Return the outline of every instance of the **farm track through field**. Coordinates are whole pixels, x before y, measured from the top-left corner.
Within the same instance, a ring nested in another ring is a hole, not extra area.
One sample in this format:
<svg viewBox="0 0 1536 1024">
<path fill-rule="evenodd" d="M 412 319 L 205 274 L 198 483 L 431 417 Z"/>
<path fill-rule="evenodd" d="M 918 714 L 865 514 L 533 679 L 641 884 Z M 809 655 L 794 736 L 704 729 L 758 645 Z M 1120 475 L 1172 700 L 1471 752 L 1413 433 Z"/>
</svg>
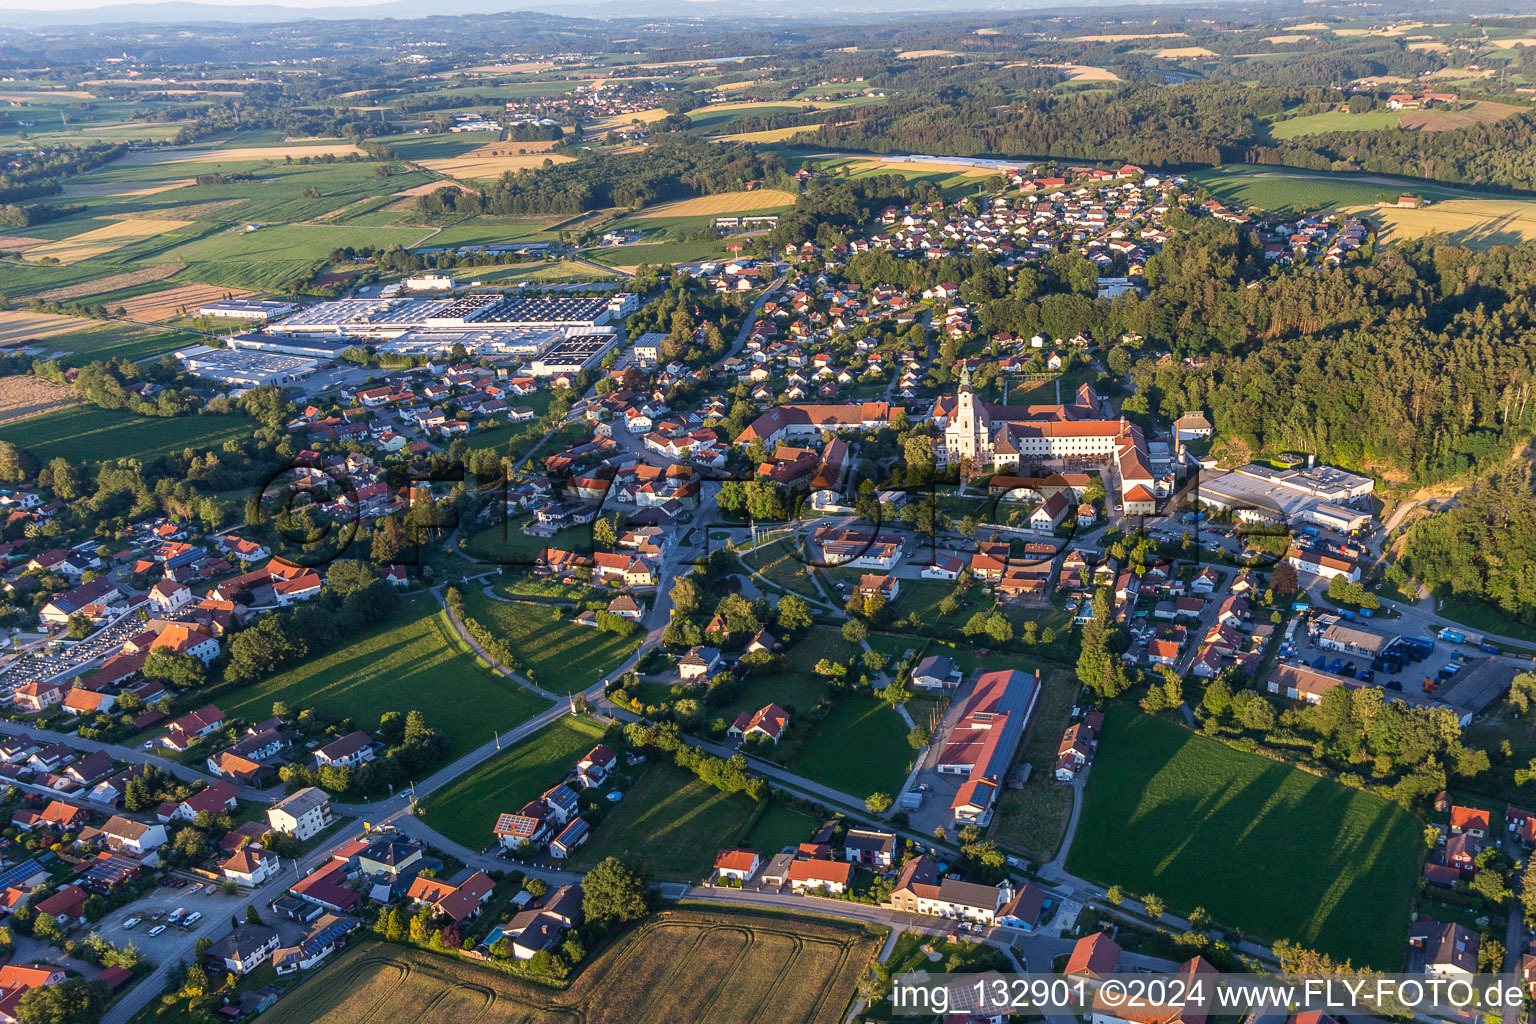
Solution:
<svg viewBox="0 0 1536 1024">
<path fill-rule="evenodd" d="M 762 1012 L 773 1004 L 779 991 L 790 975 L 804 945 L 803 939 L 795 935 L 788 935 L 790 950 L 789 957 L 780 968 L 764 997 L 758 1002 L 758 1010 L 752 1019 L 755 1023 L 760 1020 L 764 1024 L 778 1024 L 777 1020 L 762 1020 Z"/>
</svg>

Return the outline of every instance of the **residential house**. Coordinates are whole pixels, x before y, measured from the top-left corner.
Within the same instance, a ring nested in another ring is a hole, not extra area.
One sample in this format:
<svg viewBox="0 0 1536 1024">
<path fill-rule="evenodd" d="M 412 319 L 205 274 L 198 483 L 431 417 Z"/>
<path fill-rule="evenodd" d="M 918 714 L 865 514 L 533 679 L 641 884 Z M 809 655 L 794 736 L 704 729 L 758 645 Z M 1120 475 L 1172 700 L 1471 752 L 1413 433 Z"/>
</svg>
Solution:
<svg viewBox="0 0 1536 1024">
<path fill-rule="evenodd" d="M 264 963 L 279 946 L 279 936 L 276 930 L 266 925 L 243 923 L 208 949 L 207 957 L 230 972 L 240 976 L 246 975 Z"/>
<path fill-rule="evenodd" d="M 280 800 L 267 810 L 267 821 L 273 829 L 293 836 L 302 841 L 308 840 L 330 826 L 335 820 L 328 795 L 315 787 L 305 787 Z"/>
<path fill-rule="evenodd" d="M 757 872 L 762 863 L 760 855 L 754 851 L 742 848 L 734 848 L 719 851 L 714 866 L 717 880 L 731 879 L 743 882 L 750 880 Z"/>
</svg>

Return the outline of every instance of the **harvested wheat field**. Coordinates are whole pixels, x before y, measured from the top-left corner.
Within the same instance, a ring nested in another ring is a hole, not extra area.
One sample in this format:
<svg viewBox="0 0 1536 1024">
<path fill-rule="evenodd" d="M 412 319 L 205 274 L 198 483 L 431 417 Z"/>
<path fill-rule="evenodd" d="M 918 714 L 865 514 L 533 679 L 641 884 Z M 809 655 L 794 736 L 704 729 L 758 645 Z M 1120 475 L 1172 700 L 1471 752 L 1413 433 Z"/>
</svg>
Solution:
<svg viewBox="0 0 1536 1024">
<path fill-rule="evenodd" d="M 994 169 L 956 163 L 948 163 L 937 161 L 922 161 L 891 159 L 867 158 L 850 163 L 850 168 L 856 172 L 866 171 L 874 173 L 885 171 L 903 172 L 914 171 L 955 174 L 978 177 L 985 177 L 998 173 Z"/>
<path fill-rule="evenodd" d="M 0 102 L 19 102 L 26 103 L 40 99 L 60 97 L 78 99 L 94 99 L 96 94 L 82 90 L 53 90 L 49 89 L 30 91 L 6 91 L 0 92 Z"/>
<path fill-rule="evenodd" d="M 634 216 L 640 219 L 698 216 L 726 216 L 794 205 L 797 197 L 792 193 L 771 189 L 759 189 L 751 191 L 719 193 L 647 207 Z"/>
<path fill-rule="evenodd" d="M 897 54 L 898 59 L 907 60 L 933 57 L 964 56 L 959 51 L 939 49 L 928 49 L 926 50 L 908 50 Z"/>
<path fill-rule="evenodd" d="M 64 186 L 64 196 L 68 198 L 141 197 L 157 194 L 195 184 L 194 179 L 185 178 L 149 183 L 121 183 L 111 182 L 71 183 Z"/>
<path fill-rule="evenodd" d="M 1077 64 L 1053 64 L 1048 66 L 1063 71 L 1070 81 L 1121 81 L 1118 75 L 1108 69 L 1094 66 Z M 1028 66 L 1024 64 L 1012 64 L 1007 67 Z"/>
<path fill-rule="evenodd" d="M 392 194 L 397 197 L 414 197 L 433 193 L 441 189 L 447 188 L 475 194 L 481 194 L 478 190 L 456 181 L 439 180 L 424 183 Z"/>
<path fill-rule="evenodd" d="M 1379 237 L 1385 241 L 1413 238 L 1435 233 L 1444 234 L 1455 244 L 1483 248 L 1500 244 L 1515 244 L 1536 239 L 1536 201 L 1477 199 L 1441 201 L 1419 210 L 1390 207 L 1349 207 L 1347 211 L 1364 217 L 1377 226 Z"/>
<path fill-rule="evenodd" d="M 1310 41 L 1315 38 L 1314 36 L 1299 34 L 1284 34 L 1264 37 L 1263 41 L 1273 44 L 1283 44 Z"/>
<path fill-rule="evenodd" d="M 0 347 L 6 347 L 34 340 L 41 340 L 83 330 L 92 326 L 97 322 L 71 316 L 18 311 L 0 311 Z"/>
<path fill-rule="evenodd" d="M 247 201 L 241 197 L 200 203 L 157 208 L 148 210 L 134 211 L 112 215 L 113 219 L 124 220 L 158 219 L 191 220 L 210 215 Z"/>
<path fill-rule="evenodd" d="M 646 125 L 662 119 L 669 115 L 664 108 L 657 107 L 643 110 L 608 116 L 584 125 L 584 133 L 588 138 L 603 134 L 612 129 L 629 126 L 638 121 Z"/>
<path fill-rule="evenodd" d="M 33 376 L 24 374 L 0 377 L 0 424 L 29 418 L 74 404 L 75 398 L 70 388 Z"/>
<path fill-rule="evenodd" d="M 514 1020 L 528 1024 L 631 1024 L 638 1022 L 709 1020 L 713 1024 L 743 1024 L 768 1019 L 806 1024 L 834 1024 L 842 1019 L 882 939 L 863 929 L 807 917 L 686 908 L 660 912 L 632 930 L 590 964 L 563 991 L 536 985 L 466 961 L 375 941 L 359 941 L 296 993 L 285 998 L 263 1015 L 274 1024 L 343 1024 L 386 1019 L 397 1024 L 486 1024 Z"/>
<path fill-rule="evenodd" d="M 36 246 L 46 244 L 53 240 L 20 236 L 0 235 L 0 251 L 13 252 L 20 252 Z"/>
<path fill-rule="evenodd" d="M 820 125 L 808 125 L 729 134 L 713 137 L 718 141 L 726 141 L 750 143 L 768 143 L 785 141 L 819 129 Z"/>
<path fill-rule="evenodd" d="M 750 80 L 728 83 L 724 83 L 713 86 L 714 92 L 723 93 L 741 91 L 752 88 L 762 83 Z"/>
<path fill-rule="evenodd" d="M 1398 123 L 1402 128 L 1437 131 L 1461 128 L 1478 123 L 1491 123 L 1531 109 L 1520 105 L 1488 101 L 1477 101 L 1458 110 L 1433 109 L 1404 111 Z"/>
<path fill-rule="evenodd" d="M 254 291 L 200 284 L 189 284 L 110 303 L 111 310 L 122 309 L 128 318 L 137 320 L 164 321 L 183 315 L 181 310 L 187 310 L 188 315 L 195 315 L 198 307 L 206 303 L 228 299 L 242 299 L 258 294 Z"/>
<path fill-rule="evenodd" d="M 164 280 L 185 269 L 185 264 L 173 263 L 96 279 L 78 284 L 50 289 L 37 294 L 37 298 L 50 302 L 65 302 Z"/>
<path fill-rule="evenodd" d="M 187 163 L 220 163 L 246 161 L 281 160 L 290 156 L 297 159 L 307 156 L 344 155 L 363 155 L 363 150 L 347 142 L 315 145 L 284 145 L 257 147 L 231 148 L 161 149 L 130 152 L 115 162 L 115 166 L 133 166 Z"/>
<path fill-rule="evenodd" d="M 541 168 L 547 159 L 556 164 L 570 162 L 573 158 L 558 154 L 533 150 L 539 143 L 498 142 L 481 147 L 453 158 L 435 159 L 419 161 L 422 166 L 435 172 L 463 179 L 494 179 L 506 172 Z M 519 149 L 527 151 L 520 154 Z"/>
<path fill-rule="evenodd" d="M 110 252 L 134 241 L 174 231 L 188 225 L 191 221 L 147 218 L 117 221 L 99 228 L 27 250 L 24 257 L 30 260 L 53 257 L 63 264 L 71 264 Z"/>
<path fill-rule="evenodd" d="M 518 63 L 481 65 L 469 68 L 469 72 L 484 74 L 509 74 L 538 73 L 552 70 L 557 66 L 552 63 L 540 61 L 526 61 Z M 441 73 L 438 77 L 449 78 L 460 72 L 455 71 Z"/>
<path fill-rule="evenodd" d="M 1191 47 L 1168 48 L 1160 49 L 1154 57 L 1165 59 L 1177 59 L 1195 57 L 1213 57 L 1218 56 L 1215 52 L 1200 46 L 1189 46 Z"/>
</svg>

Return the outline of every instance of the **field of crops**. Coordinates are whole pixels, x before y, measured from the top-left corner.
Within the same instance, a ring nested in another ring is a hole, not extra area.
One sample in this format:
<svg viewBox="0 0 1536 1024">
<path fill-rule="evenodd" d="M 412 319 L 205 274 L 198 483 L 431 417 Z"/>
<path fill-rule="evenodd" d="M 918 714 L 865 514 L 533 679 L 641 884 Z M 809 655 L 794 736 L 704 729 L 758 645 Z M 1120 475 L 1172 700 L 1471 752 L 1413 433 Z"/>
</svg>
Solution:
<svg viewBox="0 0 1536 1024">
<path fill-rule="evenodd" d="M 138 320 L 164 321 L 185 315 L 196 315 L 198 308 L 208 303 L 225 299 L 241 299 L 257 294 L 253 291 L 196 284 L 175 287 L 109 303 L 109 308 L 114 311 L 122 309 L 128 318 Z"/>
<path fill-rule="evenodd" d="M 171 418 L 140 416 L 130 412 L 80 405 L 0 427 L 0 439 L 31 451 L 43 462 L 59 456 L 76 463 L 135 457 L 146 461 L 190 447 L 199 452 L 219 448 L 228 439 L 248 437 L 256 426 L 255 421 L 242 413 L 225 415 L 206 414 Z"/>
<path fill-rule="evenodd" d="M 744 1024 L 769 1019 L 807 1024 L 833 1024 L 843 1018 L 857 985 L 879 947 L 881 938 L 862 929 L 814 918 L 685 907 L 654 914 L 602 953 L 563 991 L 535 985 L 466 962 L 373 941 L 361 941 L 263 1015 L 274 1024 L 345 1024 L 384 1019 L 401 1024 L 520 1021 L 528 1024 L 635 1024 L 641 1022 L 710 1020 L 711 1024 Z"/>
<path fill-rule="evenodd" d="M 451 759 L 492 740 L 494 730 L 506 730 L 544 709 L 546 701 L 481 664 L 454 631 L 447 618 L 427 596 L 412 597 L 397 616 L 324 655 L 315 657 L 253 686 L 242 687 L 221 698 L 226 711 L 255 721 L 270 714 L 273 701 L 284 701 L 295 707 L 315 708 L 328 715 L 352 717 L 360 728 L 374 728 L 385 711 L 421 710 L 447 742 Z"/>
<path fill-rule="evenodd" d="M 22 344 L 87 330 L 98 325 L 80 317 L 55 314 L 34 313 L 16 310 L 0 311 L 0 347 Z"/>
<path fill-rule="evenodd" d="M 63 239 L 28 248 L 25 255 L 28 260 L 39 260 L 50 257 L 64 264 L 75 263 L 114 251 L 131 242 L 168 233 L 187 226 L 190 222 L 182 220 L 139 218 L 115 221 Z"/>
<path fill-rule="evenodd" d="M 499 178 L 503 173 L 543 167 L 547 160 L 556 164 L 572 161 L 573 157 L 536 150 L 539 143 L 496 142 L 450 158 L 421 160 L 422 165 L 436 172 L 464 180 Z"/>
<path fill-rule="evenodd" d="M 797 198 L 794 194 L 777 189 L 758 189 L 753 191 L 716 193 L 647 207 L 634 215 L 638 219 L 703 216 L 725 216 L 782 208 L 794 205 Z"/>
<path fill-rule="evenodd" d="M 1498 199 L 1458 199 L 1436 203 L 1421 209 L 1401 209 L 1393 207 L 1357 207 L 1350 210 L 1377 226 L 1381 239 L 1386 242 L 1442 233 L 1453 244 L 1483 249 L 1493 245 L 1512 245 L 1536 239 L 1536 202 Z"/>
<path fill-rule="evenodd" d="M 71 389 L 31 375 L 14 375 L 0 378 L 0 424 L 24 419 L 66 407 L 75 400 Z"/>
<path fill-rule="evenodd" d="M 1228 746 L 1178 725 L 1124 707 L 1110 710 L 1087 788 L 1085 803 L 1067 862 L 1069 872 L 1103 884 L 1119 884 L 1136 894 L 1155 893 L 1178 915 L 1204 906 L 1222 926 L 1238 928 L 1269 943 L 1282 937 L 1377 970 L 1399 970 L 1407 949 L 1408 907 L 1424 856 L 1423 821 L 1383 799 Z"/>
<path fill-rule="evenodd" d="M 1311 211 L 1372 205 L 1380 200 L 1394 199 L 1404 191 L 1437 202 L 1454 198 L 1475 198 L 1476 194 L 1450 186 L 1426 185 L 1405 179 L 1376 175 L 1276 169 L 1272 170 L 1236 165 L 1229 165 L 1191 175 L 1194 181 L 1220 198 L 1274 211 Z"/>
<path fill-rule="evenodd" d="M 174 275 L 184 269 L 183 265 L 171 263 L 99 278 L 79 284 L 50 289 L 40 292 L 37 297 L 47 302 L 65 302 L 158 282 Z"/>
</svg>

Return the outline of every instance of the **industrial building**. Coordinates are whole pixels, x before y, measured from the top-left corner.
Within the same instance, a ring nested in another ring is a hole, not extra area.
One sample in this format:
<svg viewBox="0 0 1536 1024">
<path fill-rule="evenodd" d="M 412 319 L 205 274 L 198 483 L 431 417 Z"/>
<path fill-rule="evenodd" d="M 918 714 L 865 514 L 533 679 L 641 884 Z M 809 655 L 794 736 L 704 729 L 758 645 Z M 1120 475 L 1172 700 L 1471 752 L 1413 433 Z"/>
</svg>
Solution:
<svg viewBox="0 0 1536 1024">
<path fill-rule="evenodd" d="M 982 674 L 962 707 L 942 747 L 934 767 L 938 773 L 967 776 L 950 804 L 955 824 L 987 825 L 993 816 L 999 791 L 1014 760 L 1039 693 L 1039 678 L 1017 670 L 1002 670 Z"/>
<path fill-rule="evenodd" d="M 614 327 L 572 329 L 564 332 L 564 336 L 535 358 L 530 365 L 530 371 L 535 377 L 552 376 L 564 373 L 574 374 L 596 366 L 617 347 L 621 337 Z"/>
<path fill-rule="evenodd" d="M 540 295 L 477 295 L 434 299 L 397 297 L 366 299 L 345 299 L 314 305 L 272 326 L 272 333 L 295 335 L 328 335 L 374 342 L 394 339 L 409 332 L 424 329 L 468 333 L 487 330 L 550 330 L 560 328 L 594 328 L 628 315 L 638 307 L 638 298 L 629 292 L 610 296 L 590 297 Z"/>
<path fill-rule="evenodd" d="M 287 336 L 262 333 L 249 333 L 231 336 L 225 340 L 230 350 L 257 351 L 325 360 L 336 359 L 344 349 L 359 343 L 345 338 Z"/>
<path fill-rule="evenodd" d="M 1372 657 L 1378 656 L 1390 646 L 1397 638 L 1343 624 L 1335 621 L 1322 630 L 1318 640 L 1318 646 L 1324 649 L 1354 653 Z"/>
<path fill-rule="evenodd" d="M 314 374 L 320 365 L 317 360 L 298 356 L 262 352 L 219 349 L 199 345 L 176 351 L 173 356 L 186 371 L 202 379 L 246 389 L 270 385 L 285 385 L 302 380 Z"/>
<path fill-rule="evenodd" d="M 1258 464 L 1251 464 L 1230 472 L 1207 472 L 1201 474 L 1195 496 L 1200 504 L 1221 510 L 1234 510 L 1239 519 L 1249 522 L 1309 522 L 1344 532 L 1360 529 L 1371 520 L 1371 512 L 1344 504 L 1348 500 L 1371 494 L 1375 483 L 1369 478 L 1331 467 L 1283 470 Z"/>
<path fill-rule="evenodd" d="M 296 303 L 265 300 L 225 300 L 205 304 L 198 309 L 198 315 L 208 317 L 239 320 L 251 322 L 262 322 L 294 313 L 301 307 Z"/>
</svg>

